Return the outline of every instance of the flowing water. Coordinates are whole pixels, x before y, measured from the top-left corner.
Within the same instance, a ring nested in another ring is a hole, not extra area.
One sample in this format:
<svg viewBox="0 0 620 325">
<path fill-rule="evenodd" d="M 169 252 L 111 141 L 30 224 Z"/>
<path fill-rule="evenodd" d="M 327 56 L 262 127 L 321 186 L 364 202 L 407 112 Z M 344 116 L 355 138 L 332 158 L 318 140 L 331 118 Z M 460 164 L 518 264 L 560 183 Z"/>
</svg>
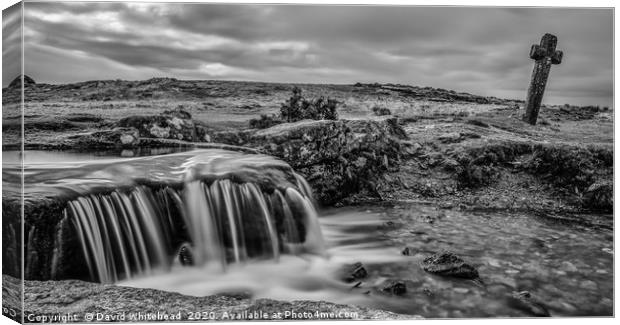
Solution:
<svg viewBox="0 0 620 325">
<path fill-rule="evenodd" d="M 270 192 L 261 191 L 262 174 L 277 180 L 282 165 L 268 158 L 236 155 L 218 151 L 199 151 L 171 155 L 165 159 L 135 158 L 129 159 L 109 158 L 101 164 L 78 164 L 67 167 L 67 159 L 31 165 L 35 194 L 58 187 L 82 188 L 104 180 L 118 182 L 119 172 L 128 178 L 142 168 L 149 168 L 150 178 L 159 181 L 183 180 L 181 186 L 152 187 L 136 182 L 129 190 L 79 196 L 68 201 L 63 221 L 72 223 L 77 231 L 92 276 L 100 281 L 135 287 L 153 288 L 197 296 L 216 294 L 242 294 L 250 297 L 286 300 L 320 300 L 365 306 L 427 317 L 467 317 L 530 316 L 507 298 L 514 291 L 529 291 L 545 303 L 553 316 L 592 315 L 611 315 L 613 311 L 613 231 L 608 227 L 564 223 L 524 213 L 442 211 L 421 203 L 334 209 L 316 212 L 309 187 L 302 176 L 294 174 L 289 183 Z M 425 257 L 441 250 L 450 250 L 478 269 L 482 282 L 440 277 L 424 272 L 419 265 Z M 351 283 L 343 281 L 347 266 L 360 261 L 369 273 L 367 277 Z M 393 296 L 381 290 L 391 280 L 405 281 L 407 292 L 401 296 Z M 204 179 L 196 175 L 221 175 L 231 170 L 244 170 L 243 178 L 253 181 L 233 182 L 230 178 Z M 598 220 L 611 226 L 612 216 L 587 216 Z M 154 166 L 155 161 L 167 165 L 174 162 L 179 166 Z M 406 256 L 400 252 L 407 246 L 413 254 Z M 54 182 L 52 174 L 61 174 Z M 76 168 L 83 172 L 66 172 Z"/>
<path fill-rule="evenodd" d="M 284 256 L 276 263 L 264 261 L 234 265 L 224 272 L 210 268 L 188 268 L 176 264 L 169 274 L 121 282 L 122 285 L 160 289 L 198 296 L 221 293 L 246 293 L 253 297 L 286 300 L 320 300 L 378 308 L 400 313 L 433 317 L 475 317 L 532 316 L 514 305 L 508 298 L 513 291 L 529 291 L 545 302 L 552 316 L 599 315 L 611 315 L 613 308 L 613 231 L 604 229 L 591 229 L 576 225 L 564 225 L 525 214 L 491 213 L 467 213 L 456 211 L 440 211 L 420 203 L 399 206 L 365 207 L 348 208 L 325 211 L 319 220 L 326 241 L 327 253 L 325 257 L 305 254 Z M 478 269 L 483 283 L 437 276 L 424 272 L 418 264 L 426 257 L 443 249 L 453 251 Z M 342 282 L 344 268 L 356 262 L 362 262 L 368 272 L 368 277 L 351 283 Z M 408 292 L 402 296 L 392 296 L 380 290 L 392 280 L 404 280 Z M 401 255 L 403 247 L 410 247 L 413 252 L 412 256 Z"/>
</svg>

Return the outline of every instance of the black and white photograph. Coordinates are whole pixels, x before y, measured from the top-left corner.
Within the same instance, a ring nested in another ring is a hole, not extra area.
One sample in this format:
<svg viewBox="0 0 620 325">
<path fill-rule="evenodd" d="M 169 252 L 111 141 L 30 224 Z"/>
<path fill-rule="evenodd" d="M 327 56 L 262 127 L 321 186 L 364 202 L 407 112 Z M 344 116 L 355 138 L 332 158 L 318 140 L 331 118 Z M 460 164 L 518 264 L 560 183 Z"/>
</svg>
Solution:
<svg viewBox="0 0 620 325">
<path fill-rule="evenodd" d="M 614 6 L 538 5 L 534 6 L 311 2 L 271 3 L 119 1 L 15 1 L 2 7 L 2 315 L 18 323 L 98 323 L 296 321 L 555 318 L 586 317 L 607 320 L 615 316 L 614 253 Z"/>
</svg>

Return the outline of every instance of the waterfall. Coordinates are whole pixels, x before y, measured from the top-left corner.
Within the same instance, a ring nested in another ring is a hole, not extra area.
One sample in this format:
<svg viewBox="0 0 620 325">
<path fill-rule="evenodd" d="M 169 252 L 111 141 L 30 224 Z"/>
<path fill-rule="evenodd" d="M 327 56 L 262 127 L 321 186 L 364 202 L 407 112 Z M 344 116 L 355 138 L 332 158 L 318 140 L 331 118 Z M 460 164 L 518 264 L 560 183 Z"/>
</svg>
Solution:
<svg viewBox="0 0 620 325">
<path fill-rule="evenodd" d="M 81 196 L 67 203 L 64 222 L 70 222 L 76 232 L 92 280 L 107 283 L 169 270 L 177 260 L 195 266 L 214 264 L 225 269 L 229 263 L 242 263 L 252 259 L 270 259 L 277 261 L 281 253 L 290 254 L 308 253 L 324 255 L 324 247 L 310 188 L 304 178 L 295 174 L 296 186 L 267 193 L 254 183 L 237 183 L 227 179 L 216 180 L 209 183 L 202 180 L 187 180 L 181 187 L 163 186 L 152 188 L 141 184 L 129 190 L 118 189 L 110 193 Z"/>
</svg>

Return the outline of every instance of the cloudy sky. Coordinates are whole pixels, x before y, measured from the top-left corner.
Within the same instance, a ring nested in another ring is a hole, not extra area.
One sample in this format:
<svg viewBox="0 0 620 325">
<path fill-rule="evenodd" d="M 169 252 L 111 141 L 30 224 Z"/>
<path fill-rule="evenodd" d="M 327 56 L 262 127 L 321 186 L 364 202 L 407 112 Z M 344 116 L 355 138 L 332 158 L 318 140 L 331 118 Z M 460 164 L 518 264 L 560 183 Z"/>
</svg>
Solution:
<svg viewBox="0 0 620 325">
<path fill-rule="evenodd" d="M 533 64 L 528 55 L 531 44 L 538 42 L 545 32 L 558 35 L 558 49 L 564 50 L 564 62 L 552 69 L 544 102 L 557 103 L 612 105 L 613 88 L 613 11 L 609 9 L 518 8 L 367 6 L 256 5 L 131 3 L 26 3 L 24 27 L 25 47 L 25 73 L 39 82 L 60 83 L 99 79 L 123 79 L 132 80 L 166 76 L 184 79 L 222 79 L 293 82 L 332 83 L 387 82 L 439 87 L 498 97 L 524 98 Z M 7 85 L 13 77 L 3 76 L 3 86 Z"/>
</svg>

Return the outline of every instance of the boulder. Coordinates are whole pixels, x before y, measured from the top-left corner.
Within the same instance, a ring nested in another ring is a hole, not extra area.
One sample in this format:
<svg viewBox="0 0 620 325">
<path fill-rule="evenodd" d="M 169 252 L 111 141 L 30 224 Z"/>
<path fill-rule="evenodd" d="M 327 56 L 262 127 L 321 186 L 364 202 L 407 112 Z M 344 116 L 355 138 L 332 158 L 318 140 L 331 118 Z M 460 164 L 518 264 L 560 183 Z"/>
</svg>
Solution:
<svg viewBox="0 0 620 325">
<path fill-rule="evenodd" d="M 430 273 L 443 276 L 449 276 L 470 279 L 477 279 L 479 276 L 478 271 L 472 266 L 466 263 L 458 256 L 450 252 L 445 251 L 433 255 L 424 259 L 421 265 L 424 270 Z"/>
<path fill-rule="evenodd" d="M 584 206 L 592 210 L 595 210 L 609 212 L 613 212 L 613 180 L 601 180 L 594 183 L 587 188 L 585 192 L 584 199 Z"/>
<path fill-rule="evenodd" d="M 542 302 L 528 291 L 522 291 L 520 292 L 513 292 L 510 298 L 510 305 L 529 314 L 533 316 L 544 317 L 551 317 L 550 313 Z"/>
<path fill-rule="evenodd" d="M 192 119 L 191 114 L 181 108 L 165 111 L 159 115 L 139 115 L 126 117 L 118 121 L 117 125 L 120 127 L 132 127 L 138 130 L 140 137 L 151 138 L 173 139 L 194 142 L 198 142 L 205 141 L 206 132 L 202 126 L 197 130 L 196 124 Z"/>
</svg>

